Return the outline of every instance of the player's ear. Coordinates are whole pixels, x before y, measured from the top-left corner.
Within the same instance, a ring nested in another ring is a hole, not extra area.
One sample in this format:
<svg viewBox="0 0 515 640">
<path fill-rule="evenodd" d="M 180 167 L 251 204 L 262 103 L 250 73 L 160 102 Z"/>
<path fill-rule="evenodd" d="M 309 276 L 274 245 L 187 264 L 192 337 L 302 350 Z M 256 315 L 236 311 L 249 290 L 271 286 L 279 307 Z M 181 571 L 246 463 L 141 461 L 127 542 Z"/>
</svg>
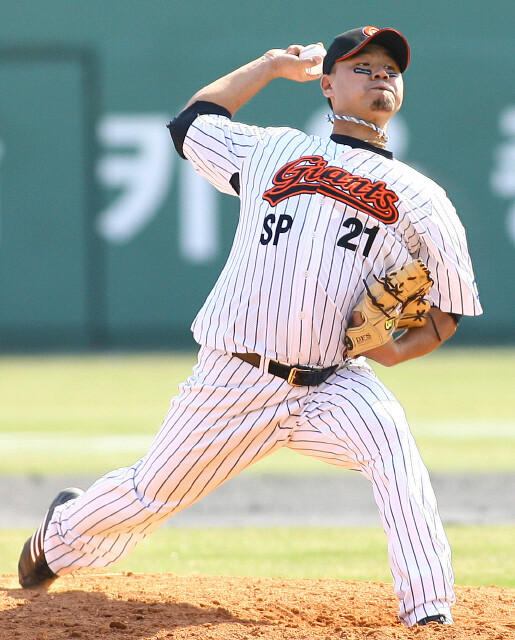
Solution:
<svg viewBox="0 0 515 640">
<path fill-rule="evenodd" d="M 324 74 L 321 78 L 320 83 L 321 89 L 324 96 L 329 99 L 333 97 L 334 93 L 332 85 L 332 79 L 330 75 Z"/>
</svg>

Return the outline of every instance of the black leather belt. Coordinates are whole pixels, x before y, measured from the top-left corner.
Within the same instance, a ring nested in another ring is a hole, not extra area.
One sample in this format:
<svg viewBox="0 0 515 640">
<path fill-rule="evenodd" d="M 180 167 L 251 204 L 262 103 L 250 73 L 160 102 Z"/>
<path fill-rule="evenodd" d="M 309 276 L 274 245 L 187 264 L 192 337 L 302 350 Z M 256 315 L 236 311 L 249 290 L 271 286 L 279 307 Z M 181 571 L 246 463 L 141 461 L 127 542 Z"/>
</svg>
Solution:
<svg viewBox="0 0 515 640">
<path fill-rule="evenodd" d="M 326 368 L 316 368 L 300 365 L 293 366 L 282 364 L 276 361 L 270 360 L 268 367 L 268 372 L 287 381 L 292 386 L 316 386 L 327 380 L 340 366 L 336 365 Z M 254 366 L 259 368 L 261 363 L 261 355 L 254 353 L 233 353 L 232 355 Z"/>
</svg>

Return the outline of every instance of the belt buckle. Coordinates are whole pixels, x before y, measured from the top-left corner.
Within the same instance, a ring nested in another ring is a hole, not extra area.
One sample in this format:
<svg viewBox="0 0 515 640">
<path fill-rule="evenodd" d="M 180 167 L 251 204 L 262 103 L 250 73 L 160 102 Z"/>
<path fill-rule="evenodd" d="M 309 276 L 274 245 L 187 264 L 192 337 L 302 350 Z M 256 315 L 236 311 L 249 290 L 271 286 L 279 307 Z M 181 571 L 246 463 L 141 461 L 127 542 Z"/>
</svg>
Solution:
<svg viewBox="0 0 515 640">
<path fill-rule="evenodd" d="M 302 372 L 308 373 L 312 370 L 309 368 L 292 367 L 289 372 L 288 376 L 287 381 L 291 386 L 298 387 L 305 386 L 305 382 L 296 382 L 296 375 Z"/>
</svg>

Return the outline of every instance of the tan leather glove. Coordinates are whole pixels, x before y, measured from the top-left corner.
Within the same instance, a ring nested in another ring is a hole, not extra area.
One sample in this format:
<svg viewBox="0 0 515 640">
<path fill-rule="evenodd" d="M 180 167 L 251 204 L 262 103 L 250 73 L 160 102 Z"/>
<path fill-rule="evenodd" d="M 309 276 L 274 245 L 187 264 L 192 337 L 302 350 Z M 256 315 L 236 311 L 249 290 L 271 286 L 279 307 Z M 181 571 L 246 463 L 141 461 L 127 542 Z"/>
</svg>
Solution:
<svg viewBox="0 0 515 640">
<path fill-rule="evenodd" d="M 430 290 L 433 283 L 428 269 L 420 259 L 415 260 L 387 273 L 370 286 L 366 285 L 366 293 L 353 310 L 353 315 L 358 312 L 363 320 L 362 324 L 352 326 L 352 320 L 346 334 L 345 343 L 349 357 L 354 357 L 362 353 L 385 344 L 399 328 L 418 327 L 424 326 L 429 303 L 423 298 Z M 403 325 L 400 319 L 406 314 Z"/>
</svg>

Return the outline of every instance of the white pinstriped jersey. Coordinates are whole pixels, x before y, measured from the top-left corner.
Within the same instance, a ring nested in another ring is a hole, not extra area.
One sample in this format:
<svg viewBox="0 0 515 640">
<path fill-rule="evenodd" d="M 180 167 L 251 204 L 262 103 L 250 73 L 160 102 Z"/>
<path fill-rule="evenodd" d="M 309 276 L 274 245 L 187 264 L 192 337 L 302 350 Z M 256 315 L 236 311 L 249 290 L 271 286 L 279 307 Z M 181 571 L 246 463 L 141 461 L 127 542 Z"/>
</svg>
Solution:
<svg viewBox="0 0 515 640">
<path fill-rule="evenodd" d="M 199 115 L 188 128 L 182 151 L 197 171 L 219 190 L 236 196 L 233 175 L 239 173 L 241 213 L 232 249 L 222 273 L 191 327 L 198 343 L 226 351 L 255 352 L 278 361 L 327 367 L 343 360 L 345 331 L 352 309 L 365 291 L 364 280 L 369 284 L 389 270 L 419 257 L 427 264 L 435 282 L 430 295 L 431 302 L 443 311 L 463 315 L 479 315 L 481 310 L 463 227 L 444 191 L 429 178 L 367 145 L 363 149 L 288 128 L 263 128 L 237 123 L 222 115 Z"/>
<path fill-rule="evenodd" d="M 287 362 L 327 366 L 341 362 L 344 353 L 343 338 L 348 316 L 364 289 L 364 282 L 419 256 L 429 265 L 436 283 L 431 298 L 444 312 L 480 314 L 464 232 L 441 188 L 393 159 L 389 154 L 347 137 L 316 138 L 290 129 L 260 129 L 232 123 L 225 108 L 202 101 L 185 109 L 169 126 L 176 150 L 223 192 L 241 194 L 241 216 L 228 262 L 193 325 L 195 338 L 203 345 L 193 373 L 182 386 L 146 455 L 132 465 L 107 473 L 80 497 L 57 507 L 49 518 L 45 537 L 40 536 L 45 524 L 31 540 L 31 549 L 42 548 L 50 570 L 59 576 L 84 567 L 106 567 L 126 556 L 138 542 L 170 518 L 249 466 L 282 447 L 364 474 L 371 481 L 386 536 L 400 619 L 409 627 L 425 616 L 444 615 L 450 620 L 450 607 L 455 601 L 450 549 L 441 524 L 433 489 L 400 404 L 362 359 L 350 359 L 320 385 L 290 386 L 283 379 L 229 353 L 249 351 Z"/>
</svg>

